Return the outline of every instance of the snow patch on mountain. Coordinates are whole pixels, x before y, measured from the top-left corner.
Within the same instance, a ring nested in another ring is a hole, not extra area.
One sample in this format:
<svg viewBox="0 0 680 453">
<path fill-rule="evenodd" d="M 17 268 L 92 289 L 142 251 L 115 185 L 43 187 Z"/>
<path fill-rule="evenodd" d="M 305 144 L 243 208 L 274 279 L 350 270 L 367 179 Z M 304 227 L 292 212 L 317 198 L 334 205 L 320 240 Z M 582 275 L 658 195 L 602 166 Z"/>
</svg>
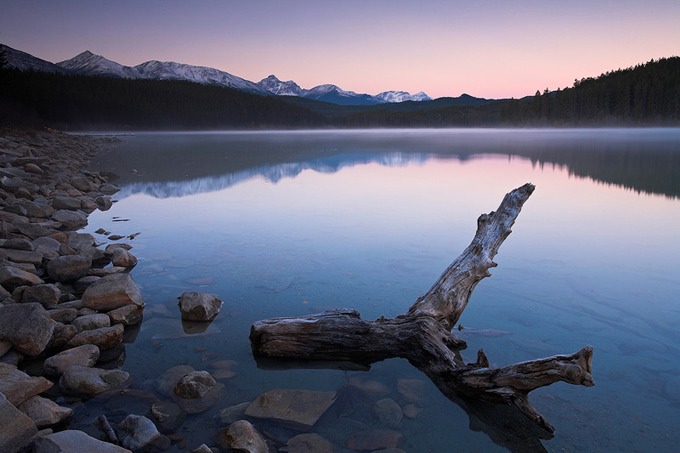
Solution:
<svg viewBox="0 0 680 453">
<path fill-rule="evenodd" d="M 156 60 L 152 60 L 133 67 L 138 71 L 142 78 L 158 80 L 181 80 L 204 84 L 216 85 L 256 93 L 262 93 L 261 88 L 254 83 L 223 71 L 212 68 L 172 62 L 161 62 Z"/>
<path fill-rule="evenodd" d="M 85 51 L 70 59 L 57 63 L 57 65 L 71 72 L 83 75 L 116 77 L 120 78 L 133 79 L 140 78 L 140 75 L 136 69 L 128 66 L 125 66 L 99 55 L 94 54 L 89 51 Z"/>
<path fill-rule="evenodd" d="M 302 96 L 306 90 L 303 90 L 298 84 L 291 80 L 287 81 L 282 81 L 274 75 L 270 75 L 259 82 L 257 84 L 259 88 L 271 94 L 283 96 Z"/>
<path fill-rule="evenodd" d="M 427 94 L 422 91 L 412 95 L 410 93 L 403 91 L 386 91 L 378 94 L 374 97 L 378 99 L 383 103 L 396 103 L 408 101 L 427 101 L 432 100 Z"/>
</svg>

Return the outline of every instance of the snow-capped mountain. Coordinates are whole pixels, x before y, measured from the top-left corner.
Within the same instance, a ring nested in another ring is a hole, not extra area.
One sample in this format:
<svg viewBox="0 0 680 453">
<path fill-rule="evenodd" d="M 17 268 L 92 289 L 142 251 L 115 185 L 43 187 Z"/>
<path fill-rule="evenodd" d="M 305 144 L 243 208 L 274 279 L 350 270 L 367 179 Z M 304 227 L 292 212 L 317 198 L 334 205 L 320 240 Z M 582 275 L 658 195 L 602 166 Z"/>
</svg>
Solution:
<svg viewBox="0 0 680 453">
<path fill-rule="evenodd" d="M 83 75 L 116 77 L 123 78 L 134 79 L 141 78 L 139 72 L 134 68 L 128 66 L 124 66 L 116 62 L 109 60 L 102 56 L 94 54 L 89 51 L 85 51 L 70 59 L 57 63 L 57 65 L 72 73 Z"/>
<path fill-rule="evenodd" d="M 232 88 L 243 91 L 262 94 L 262 89 L 255 83 L 213 68 L 170 62 L 163 62 L 152 60 L 133 67 L 140 73 L 141 78 L 157 80 L 184 80 L 204 84 L 215 85 Z"/>
<path fill-rule="evenodd" d="M 7 67 L 22 70 L 22 71 L 29 70 L 57 73 L 67 73 L 68 71 L 52 63 L 33 56 L 29 54 L 2 44 L 0 44 L 0 52 L 2 52 L 7 62 Z"/>
<path fill-rule="evenodd" d="M 9 67 L 25 70 L 31 70 L 133 79 L 170 80 L 181 80 L 225 87 L 262 95 L 295 96 L 341 105 L 370 105 L 411 101 L 427 101 L 432 99 L 423 92 L 412 95 L 403 91 L 386 91 L 374 96 L 345 90 L 333 84 L 318 85 L 310 89 L 303 89 L 295 82 L 291 80 L 285 82 L 272 75 L 256 83 L 214 68 L 172 62 L 148 61 L 133 67 L 125 66 L 89 51 L 85 51 L 70 59 L 54 64 L 1 44 L 0 49 L 4 49 L 5 56 Z"/>
<path fill-rule="evenodd" d="M 386 91 L 378 94 L 374 97 L 382 101 L 381 103 L 396 103 L 408 101 L 428 101 L 432 99 L 422 91 L 412 95 L 410 93 L 403 91 Z"/>
<path fill-rule="evenodd" d="M 293 81 L 281 81 L 275 75 L 271 75 L 257 83 L 258 87 L 265 92 L 276 95 L 287 96 L 302 96 L 306 90 L 303 90 L 298 84 Z"/>
</svg>

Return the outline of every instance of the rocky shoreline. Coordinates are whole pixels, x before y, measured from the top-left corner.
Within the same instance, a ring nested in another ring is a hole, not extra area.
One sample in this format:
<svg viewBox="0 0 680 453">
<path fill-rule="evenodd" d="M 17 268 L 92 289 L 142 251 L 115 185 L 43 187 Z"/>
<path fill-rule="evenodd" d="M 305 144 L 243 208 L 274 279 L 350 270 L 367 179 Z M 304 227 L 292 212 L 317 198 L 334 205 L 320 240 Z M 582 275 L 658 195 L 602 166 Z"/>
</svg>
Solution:
<svg viewBox="0 0 680 453">
<path fill-rule="evenodd" d="M 196 370 L 186 365 L 175 366 L 158 375 L 153 385 L 155 393 L 131 388 L 131 376 L 121 368 L 125 360 L 125 342 L 133 338 L 142 320 L 144 304 L 142 293 L 129 273 L 138 263 L 128 243 L 139 233 L 121 237 L 99 230 L 111 243 L 102 250 L 93 235 L 77 231 L 88 224 L 88 215 L 97 209 L 105 211 L 111 208 L 118 187 L 110 181 L 116 175 L 85 170 L 96 153 L 118 143 L 118 138 L 70 135 L 51 130 L 21 131 L 0 129 L 0 451 L 9 453 L 32 452 L 37 453 L 83 451 L 112 452 L 154 452 L 177 448 L 197 453 L 228 451 L 266 452 L 398 451 L 401 434 L 391 429 L 363 430 L 346 439 L 347 451 L 310 430 L 331 405 L 343 403 L 343 393 L 306 390 L 276 389 L 265 392 L 252 401 L 224 408 L 214 418 L 220 427 L 205 444 L 188 446 L 177 432 L 186 417 L 213 408 L 226 392 L 223 382 L 235 377 L 230 359 L 211 363 L 212 372 Z M 97 426 L 87 432 L 68 428 L 75 408 L 94 397 L 114 399 L 118 394 L 147 401 L 149 409 L 144 415 L 130 414 L 110 422 L 104 414 L 95 415 Z M 223 303 L 214 295 L 187 291 L 179 297 L 179 311 L 183 321 L 207 323 L 216 317 Z M 416 418 L 408 392 L 400 388 L 399 392 L 408 403 L 404 408 L 381 392 L 372 410 L 382 426 L 395 429 L 403 417 Z M 292 429 L 292 434 L 283 440 L 265 436 L 245 418 L 268 421 Z M 359 380 L 345 388 L 370 393 Z M 406 390 L 416 384 L 405 382 Z"/>
</svg>

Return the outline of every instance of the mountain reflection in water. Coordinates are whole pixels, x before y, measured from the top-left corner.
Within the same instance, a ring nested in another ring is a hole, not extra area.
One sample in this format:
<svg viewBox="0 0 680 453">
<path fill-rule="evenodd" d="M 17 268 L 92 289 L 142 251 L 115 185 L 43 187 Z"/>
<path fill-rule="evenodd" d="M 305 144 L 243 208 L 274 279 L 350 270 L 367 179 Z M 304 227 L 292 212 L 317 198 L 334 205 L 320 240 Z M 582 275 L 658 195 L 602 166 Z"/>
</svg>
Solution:
<svg viewBox="0 0 680 453">
<path fill-rule="evenodd" d="M 533 164 L 566 167 L 569 174 L 623 187 L 638 192 L 663 195 L 672 199 L 680 196 L 680 129 L 449 129 L 441 130 L 306 131 L 185 133 L 141 134 L 126 138 L 126 146 L 113 149 L 100 157 L 97 167 L 110 169 L 120 176 L 121 197 L 141 193 L 160 198 L 175 197 L 221 190 L 257 176 L 275 183 L 284 178 L 295 177 L 305 170 L 333 173 L 350 166 L 374 163 L 387 166 L 396 166 L 423 162 L 433 158 L 463 161 L 489 155 L 500 155 L 530 159 Z"/>
</svg>

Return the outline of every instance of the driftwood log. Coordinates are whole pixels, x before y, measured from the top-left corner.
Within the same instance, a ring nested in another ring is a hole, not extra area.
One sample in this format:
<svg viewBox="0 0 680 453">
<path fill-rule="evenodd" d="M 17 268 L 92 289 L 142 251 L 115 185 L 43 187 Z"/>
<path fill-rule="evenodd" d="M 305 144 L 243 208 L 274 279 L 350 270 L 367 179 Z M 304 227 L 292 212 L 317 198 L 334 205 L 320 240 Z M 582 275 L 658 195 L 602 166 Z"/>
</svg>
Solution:
<svg viewBox="0 0 680 453">
<path fill-rule="evenodd" d="M 474 363 L 465 363 L 459 352 L 467 343 L 451 332 L 467 305 L 475 286 L 484 278 L 490 276 L 489 269 L 497 265 L 493 260 L 501 245 L 511 232 L 511 228 L 525 203 L 534 190 L 534 185 L 526 184 L 506 194 L 497 211 L 479 216 L 477 231 L 471 243 L 463 252 L 444 272 L 435 284 L 410 307 L 407 313 L 391 319 L 382 317 L 374 321 L 362 320 L 358 311 L 342 309 L 302 317 L 269 319 L 256 322 L 251 326 L 250 341 L 255 358 L 268 358 L 289 360 L 349 362 L 365 365 L 392 357 L 404 358 L 427 375 L 447 397 L 469 409 L 470 401 L 480 400 L 485 408 L 500 403 L 517 409 L 548 434 L 552 434 L 554 429 L 529 402 L 528 395 L 534 389 L 560 381 L 578 385 L 593 386 L 594 382 L 591 375 L 592 347 L 587 346 L 572 355 L 560 355 L 518 363 L 500 368 L 491 367 L 485 353 L 480 348 Z"/>
</svg>

